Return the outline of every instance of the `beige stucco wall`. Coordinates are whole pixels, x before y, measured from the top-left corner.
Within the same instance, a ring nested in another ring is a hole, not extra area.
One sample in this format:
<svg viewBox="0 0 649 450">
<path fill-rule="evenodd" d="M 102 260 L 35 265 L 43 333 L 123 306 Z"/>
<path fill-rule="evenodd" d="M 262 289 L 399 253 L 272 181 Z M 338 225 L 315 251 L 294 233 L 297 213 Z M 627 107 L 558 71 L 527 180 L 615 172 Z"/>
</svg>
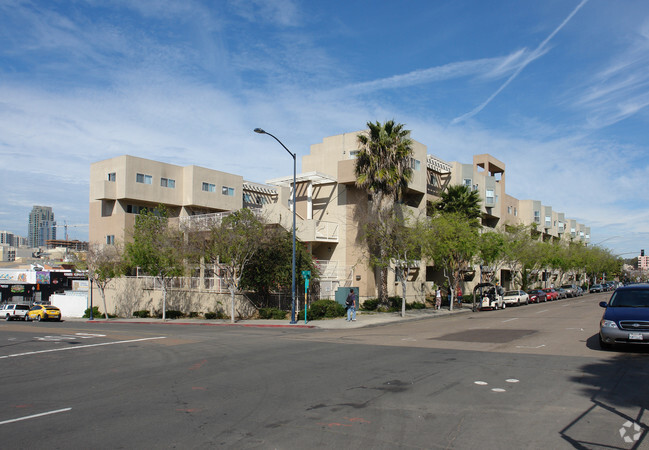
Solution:
<svg viewBox="0 0 649 450">
<path fill-rule="evenodd" d="M 146 310 L 153 314 L 162 311 L 162 290 L 144 289 L 144 280 L 130 277 L 123 277 L 111 281 L 106 289 L 106 309 L 109 314 L 114 314 L 120 317 L 133 317 L 133 311 Z M 231 308 L 231 294 L 221 294 L 207 291 L 170 289 L 167 293 L 167 310 L 178 310 L 188 314 L 192 312 L 220 312 L 229 317 Z M 256 309 L 244 296 L 235 295 L 235 310 L 236 318 L 246 318 L 254 316 Z M 104 306 L 99 289 L 93 284 L 93 305 L 99 307 L 100 311 L 104 312 Z"/>
</svg>

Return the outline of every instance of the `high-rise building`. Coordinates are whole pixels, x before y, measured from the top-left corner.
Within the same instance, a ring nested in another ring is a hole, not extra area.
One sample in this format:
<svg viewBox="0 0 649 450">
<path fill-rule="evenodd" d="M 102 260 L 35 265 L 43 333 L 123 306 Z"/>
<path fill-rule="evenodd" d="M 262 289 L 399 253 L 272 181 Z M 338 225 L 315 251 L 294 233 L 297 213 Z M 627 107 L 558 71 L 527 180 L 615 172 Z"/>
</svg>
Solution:
<svg viewBox="0 0 649 450">
<path fill-rule="evenodd" d="M 54 219 L 54 214 L 51 207 L 35 205 L 29 215 L 28 236 L 28 245 L 33 248 L 38 247 L 44 247 L 47 240 L 56 239 L 56 223 Z"/>
<path fill-rule="evenodd" d="M 4 244 L 10 246 L 15 246 L 14 239 L 15 239 L 14 234 L 8 231 L 0 231 L 0 244 Z"/>
</svg>

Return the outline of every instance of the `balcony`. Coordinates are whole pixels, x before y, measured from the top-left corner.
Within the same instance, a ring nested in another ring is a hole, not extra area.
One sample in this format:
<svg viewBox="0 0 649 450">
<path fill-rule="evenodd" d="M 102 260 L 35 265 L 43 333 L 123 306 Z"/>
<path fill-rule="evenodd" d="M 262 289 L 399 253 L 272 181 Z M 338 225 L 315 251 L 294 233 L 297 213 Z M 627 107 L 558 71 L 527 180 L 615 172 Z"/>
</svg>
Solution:
<svg viewBox="0 0 649 450">
<path fill-rule="evenodd" d="M 316 220 L 309 220 L 299 219 L 296 232 L 298 239 L 304 242 L 320 242 L 339 243 L 339 224 L 333 222 L 329 222 Z"/>
</svg>

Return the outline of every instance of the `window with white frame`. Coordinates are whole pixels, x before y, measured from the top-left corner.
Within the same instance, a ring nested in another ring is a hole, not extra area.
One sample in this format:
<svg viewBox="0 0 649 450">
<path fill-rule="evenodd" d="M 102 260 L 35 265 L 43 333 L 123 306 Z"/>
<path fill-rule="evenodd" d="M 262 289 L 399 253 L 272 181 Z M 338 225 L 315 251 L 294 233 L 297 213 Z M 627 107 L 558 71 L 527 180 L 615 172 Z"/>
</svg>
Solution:
<svg viewBox="0 0 649 450">
<path fill-rule="evenodd" d="M 202 184 L 202 191 L 209 192 L 215 192 L 215 185 L 210 183 L 204 182 Z"/>
<path fill-rule="evenodd" d="M 545 216 L 545 225 L 546 227 L 550 227 L 552 222 L 550 216 Z"/>
<path fill-rule="evenodd" d="M 161 180 L 161 185 L 162 187 L 171 188 L 175 188 L 175 180 L 173 179 L 166 178 L 162 177 Z"/>
<path fill-rule="evenodd" d="M 147 184 L 151 185 L 152 183 L 152 176 L 150 175 L 138 173 L 136 175 L 136 182 L 139 183 Z"/>
<path fill-rule="evenodd" d="M 493 189 L 486 189 L 485 198 L 486 204 L 489 205 L 494 205 L 495 203 L 495 193 Z"/>
</svg>

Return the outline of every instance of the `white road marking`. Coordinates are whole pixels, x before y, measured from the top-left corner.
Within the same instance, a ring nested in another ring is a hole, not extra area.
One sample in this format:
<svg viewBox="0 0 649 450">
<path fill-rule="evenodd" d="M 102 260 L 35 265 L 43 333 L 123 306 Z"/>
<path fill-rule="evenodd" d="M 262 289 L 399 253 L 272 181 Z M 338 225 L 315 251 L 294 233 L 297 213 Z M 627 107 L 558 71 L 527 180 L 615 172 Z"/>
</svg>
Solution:
<svg viewBox="0 0 649 450">
<path fill-rule="evenodd" d="M 566 328 L 566 330 L 575 330 L 584 331 L 584 329 L 582 328 Z"/>
<path fill-rule="evenodd" d="M 481 386 L 488 385 L 488 383 L 483 381 L 475 381 L 474 383 L 477 385 L 483 385 Z"/>
<path fill-rule="evenodd" d="M 536 314 L 538 314 L 549 311 L 550 310 L 544 310 L 536 312 Z"/>
<path fill-rule="evenodd" d="M 516 346 L 516 348 L 521 348 L 536 349 L 540 348 L 545 347 L 544 343 L 543 345 L 535 346 Z"/>
<path fill-rule="evenodd" d="M 512 379 L 514 378 L 505 380 L 506 382 L 511 383 L 517 383 L 520 381 L 517 379 Z"/>
<path fill-rule="evenodd" d="M 493 388 L 492 391 L 495 392 L 506 392 L 506 390 L 501 388 Z"/>
<path fill-rule="evenodd" d="M 518 318 L 512 318 L 502 321 L 503 323 L 515 320 L 518 320 Z"/>
<path fill-rule="evenodd" d="M 31 355 L 52 352 L 71 350 L 101 346 L 120 344 L 128 343 L 145 341 L 150 340 L 165 339 L 167 337 L 153 337 L 151 338 L 144 338 L 131 340 L 102 343 L 85 345 L 72 347 L 68 347 L 38 351 L 7 355 L 0 356 L 0 359 L 5 359 L 15 357 Z"/>
<path fill-rule="evenodd" d="M 0 425 L 3 425 L 29 419 L 36 418 L 48 415 L 64 412 L 70 411 L 72 408 L 63 408 L 65 409 L 56 410 L 42 413 L 13 419 L 0 422 Z"/>
</svg>

